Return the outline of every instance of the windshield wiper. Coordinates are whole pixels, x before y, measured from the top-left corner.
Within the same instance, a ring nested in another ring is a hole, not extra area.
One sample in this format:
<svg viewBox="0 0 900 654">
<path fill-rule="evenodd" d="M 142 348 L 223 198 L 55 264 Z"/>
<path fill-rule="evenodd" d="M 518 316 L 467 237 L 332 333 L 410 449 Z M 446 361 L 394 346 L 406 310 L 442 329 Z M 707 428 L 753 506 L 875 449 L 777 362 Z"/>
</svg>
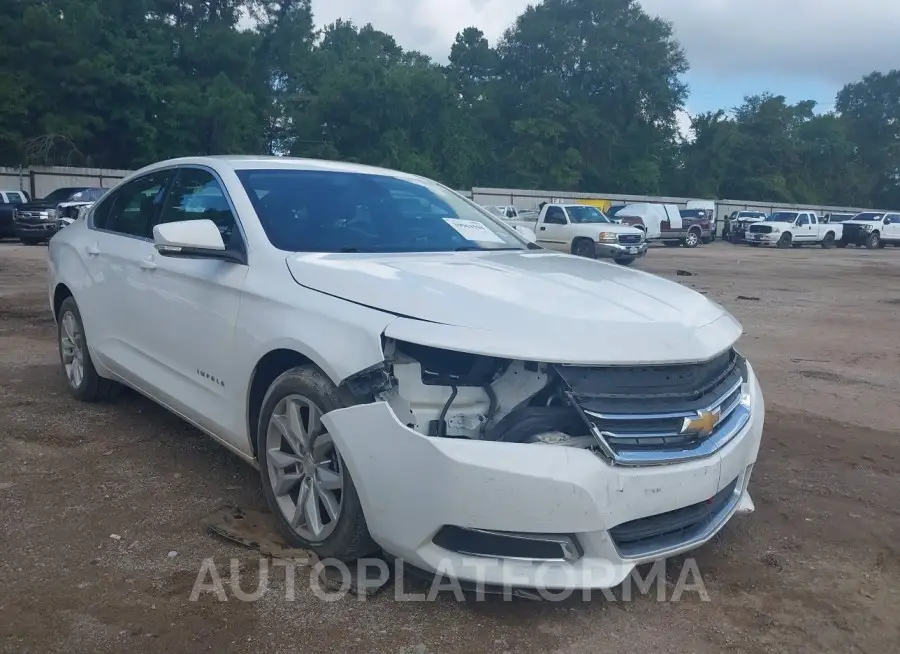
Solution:
<svg viewBox="0 0 900 654">
<path fill-rule="evenodd" d="M 522 248 L 513 247 L 493 248 L 484 248 L 473 246 L 461 246 L 454 249 L 454 251 L 460 252 L 465 251 L 483 251 L 487 252 L 504 251 L 514 251 L 524 249 Z"/>
</svg>

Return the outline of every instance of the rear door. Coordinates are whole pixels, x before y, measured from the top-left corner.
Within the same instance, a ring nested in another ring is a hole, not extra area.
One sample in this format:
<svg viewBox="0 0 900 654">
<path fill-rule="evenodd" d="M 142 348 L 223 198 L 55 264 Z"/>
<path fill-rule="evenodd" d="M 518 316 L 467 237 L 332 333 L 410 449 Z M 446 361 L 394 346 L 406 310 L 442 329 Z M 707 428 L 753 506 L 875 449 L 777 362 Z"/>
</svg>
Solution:
<svg viewBox="0 0 900 654">
<path fill-rule="evenodd" d="M 152 327 L 143 323 L 142 299 L 151 289 L 152 281 L 147 274 L 147 267 L 155 251 L 151 239 L 152 226 L 159 211 L 172 170 L 166 169 L 145 174 L 121 186 L 96 206 L 91 214 L 88 233 L 82 243 L 81 257 L 85 264 L 92 283 L 86 286 L 78 299 L 92 352 L 104 366 L 130 382 L 143 387 L 153 365 L 143 348 L 143 333 Z"/>
</svg>

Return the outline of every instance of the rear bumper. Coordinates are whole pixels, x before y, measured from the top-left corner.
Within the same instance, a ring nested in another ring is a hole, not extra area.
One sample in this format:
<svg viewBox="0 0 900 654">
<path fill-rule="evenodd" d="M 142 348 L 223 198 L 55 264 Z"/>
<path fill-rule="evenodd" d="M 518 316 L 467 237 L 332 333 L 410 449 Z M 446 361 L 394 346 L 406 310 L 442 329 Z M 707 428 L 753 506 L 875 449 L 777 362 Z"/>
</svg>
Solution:
<svg viewBox="0 0 900 654">
<path fill-rule="evenodd" d="M 711 457 L 676 464 L 645 467 L 614 466 L 588 450 L 541 444 L 527 444 L 426 437 L 402 424 L 384 401 L 333 411 L 322 418 L 343 456 L 359 494 L 370 533 L 386 551 L 416 567 L 466 581 L 496 586 L 557 589 L 574 588 L 610 588 L 622 582 L 636 565 L 690 551 L 711 539 L 735 513 L 754 510 L 747 488 L 763 430 L 764 404 L 757 380 L 751 372 L 752 418 L 736 437 Z M 578 555 L 559 560 L 477 555 L 440 547 L 433 539 L 445 527 L 531 535 L 535 538 L 571 538 Z M 624 545 L 614 528 L 625 525 L 632 531 L 644 527 L 636 521 L 706 504 L 718 496 L 721 500 L 703 521 L 684 531 Z"/>
<path fill-rule="evenodd" d="M 595 254 L 597 258 L 613 258 L 636 257 L 641 257 L 646 254 L 648 247 L 647 242 L 642 242 L 641 244 L 629 245 L 606 243 L 595 243 Z"/>
</svg>

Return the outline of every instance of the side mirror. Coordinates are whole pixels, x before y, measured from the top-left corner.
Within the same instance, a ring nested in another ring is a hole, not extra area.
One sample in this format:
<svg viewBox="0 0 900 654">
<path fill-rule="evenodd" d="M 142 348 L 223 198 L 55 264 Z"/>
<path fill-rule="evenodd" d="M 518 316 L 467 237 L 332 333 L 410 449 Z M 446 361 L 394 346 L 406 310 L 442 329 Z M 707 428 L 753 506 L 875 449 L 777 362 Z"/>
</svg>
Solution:
<svg viewBox="0 0 900 654">
<path fill-rule="evenodd" d="M 157 250 L 163 256 L 186 258 L 208 258 L 235 261 L 239 260 L 235 253 L 227 251 L 218 227 L 213 221 L 206 219 L 201 220 L 181 221 L 161 224 L 154 226 L 153 231 L 154 243 Z"/>
<path fill-rule="evenodd" d="M 535 243 L 537 241 L 535 232 L 531 228 L 519 225 L 516 225 L 515 228 L 517 232 L 518 232 L 530 242 Z"/>
</svg>

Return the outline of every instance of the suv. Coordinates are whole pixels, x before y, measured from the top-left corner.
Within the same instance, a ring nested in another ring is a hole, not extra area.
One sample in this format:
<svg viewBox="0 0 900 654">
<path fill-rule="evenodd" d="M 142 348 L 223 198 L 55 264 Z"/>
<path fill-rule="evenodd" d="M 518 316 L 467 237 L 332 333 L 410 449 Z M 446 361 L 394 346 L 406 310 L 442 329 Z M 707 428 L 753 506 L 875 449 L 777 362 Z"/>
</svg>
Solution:
<svg viewBox="0 0 900 654">
<path fill-rule="evenodd" d="M 102 197 L 106 189 L 98 187 L 63 187 L 55 190 L 42 199 L 26 203 L 17 207 L 14 223 L 15 234 L 24 245 L 35 245 L 52 237 L 58 230 L 59 218 L 73 211 L 73 217 L 77 215 L 78 207 L 92 203 Z"/>
<path fill-rule="evenodd" d="M 766 220 L 766 214 L 761 211 L 739 211 L 731 214 L 727 220 L 724 228 L 723 239 L 730 241 L 732 243 L 739 243 L 745 241 L 747 228 L 751 224 Z"/>
</svg>

